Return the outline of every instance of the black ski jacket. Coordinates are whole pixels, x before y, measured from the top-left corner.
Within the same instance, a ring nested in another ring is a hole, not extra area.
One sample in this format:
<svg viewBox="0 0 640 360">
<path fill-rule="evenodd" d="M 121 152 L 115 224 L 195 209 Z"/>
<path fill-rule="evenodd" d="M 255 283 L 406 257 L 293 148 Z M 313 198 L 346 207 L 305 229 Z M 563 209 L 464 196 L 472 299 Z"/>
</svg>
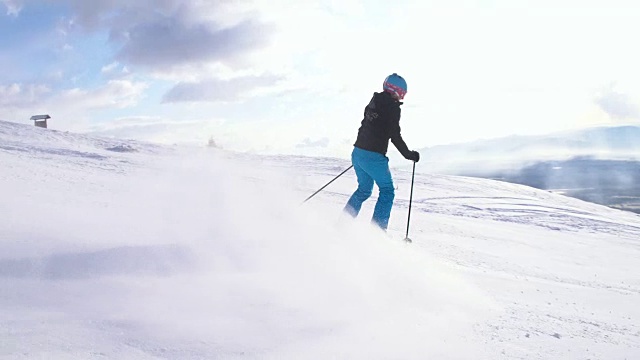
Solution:
<svg viewBox="0 0 640 360">
<path fill-rule="evenodd" d="M 401 112 L 400 106 L 403 102 L 399 102 L 392 98 L 388 92 L 374 93 L 374 94 L 369 104 L 365 107 L 364 114 L 364 118 L 359 129 L 357 139 L 354 146 L 362 149 L 379 153 L 386 155 L 389 141 L 389 139 L 406 159 L 412 160 L 412 155 L 401 135 L 401 131 L 399 123 Z"/>
</svg>

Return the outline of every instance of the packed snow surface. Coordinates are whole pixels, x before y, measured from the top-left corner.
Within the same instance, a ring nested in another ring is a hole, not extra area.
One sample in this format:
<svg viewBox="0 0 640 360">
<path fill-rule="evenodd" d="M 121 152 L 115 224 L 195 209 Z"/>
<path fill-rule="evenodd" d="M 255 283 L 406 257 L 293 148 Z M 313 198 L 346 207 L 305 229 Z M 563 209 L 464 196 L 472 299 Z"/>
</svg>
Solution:
<svg viewBox="0 0 640 360">
<path fill-rule="evenodd" d="M 640 216 L 519 185 L 475 178 L 435 175 L 417 165 L 408 231 L 413 243 L 405 243 L 412 172 L 405 167 L 391 169 L 398 189 L 387 235 L 369 226 L 376 195 L 366 202 L 358 219 L 347 218 L 341 210 L 357 183 L 351 170 L 303 205 L 302 201 L 351 164 L 337 159 L 233 153 L 206 147 L 165 146 L 67 133 L 0 121 L 0 336 L 0 359 L 541 359 L 640 359 Z"/>
</svg>

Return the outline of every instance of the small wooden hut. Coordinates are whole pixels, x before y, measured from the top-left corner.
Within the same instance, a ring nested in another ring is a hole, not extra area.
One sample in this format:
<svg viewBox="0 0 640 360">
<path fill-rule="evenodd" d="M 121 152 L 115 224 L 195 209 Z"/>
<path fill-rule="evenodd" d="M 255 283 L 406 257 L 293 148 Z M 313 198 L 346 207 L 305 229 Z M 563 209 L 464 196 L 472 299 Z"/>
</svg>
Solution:
<svg viewBox="0 0 640 360">
<path fill-rule="evenodd" d="M 45 114 L 46 115 L 35 115 L 31 117 L 31 120 L 34 121 L 35 126 L 43 128 L 47 128 L 47 120 L 51 118 L 50 116 Z"/>
</svg>

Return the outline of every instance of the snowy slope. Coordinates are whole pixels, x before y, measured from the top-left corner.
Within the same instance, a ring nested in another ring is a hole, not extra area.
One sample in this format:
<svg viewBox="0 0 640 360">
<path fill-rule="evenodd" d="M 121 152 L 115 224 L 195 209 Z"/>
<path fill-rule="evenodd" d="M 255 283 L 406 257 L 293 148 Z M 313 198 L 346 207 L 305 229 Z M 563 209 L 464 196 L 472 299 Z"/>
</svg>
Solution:
<svg viewBox="0 0 640 360">
<path fill-rule="evenodd" d="M 367 202 L 356 222 L 343 217 L 340 211 L 356 184 L 351 171 L 304 205 L 301 201 L 350 165 L 343 160 L 284 156 L 258 156 L 228 153 L 208 148 L 167 147 L 58 132 L 0 121 L 0 320 L 0 359 L 330 359 L 640 359 L 640 216 L 523 186 L 473 178 L 416 173 L 410 228 L 411 246 L 399 241 L 405 235 L 411 174 L 398 168 L 393 171 L 398 189 L 388 237 L 368 226 L 375 199 Z"/>
</svg>

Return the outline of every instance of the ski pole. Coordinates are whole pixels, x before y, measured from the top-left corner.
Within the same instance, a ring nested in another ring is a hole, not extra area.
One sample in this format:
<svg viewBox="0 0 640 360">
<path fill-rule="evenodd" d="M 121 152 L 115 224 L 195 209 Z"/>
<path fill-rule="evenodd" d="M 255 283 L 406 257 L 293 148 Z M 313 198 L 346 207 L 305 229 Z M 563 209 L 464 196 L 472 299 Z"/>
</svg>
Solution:
<svg viewBox="0 0 640 360">
<path fill-rule="evenodd" d="M 408 237 L 409 231 L 410 219 L 411 213 L 412 199 L 414 183 L 415 170 L 415 166 L 416 162 L 414 160 L 413 167 L 412 178 L 411 185 L 410 198 L 408 214 L 407 227 L 405 241 L 409 243 L 413 241 Z"/>
<path fill-rule="evenodd" d="M 305 203 L 329 185 L 353 167 L 353 165 L 352 165 L 346 169 L 341 173 L 334 178 L 325 185 L 318 190 L 302 202 Z"/>
</svg>

